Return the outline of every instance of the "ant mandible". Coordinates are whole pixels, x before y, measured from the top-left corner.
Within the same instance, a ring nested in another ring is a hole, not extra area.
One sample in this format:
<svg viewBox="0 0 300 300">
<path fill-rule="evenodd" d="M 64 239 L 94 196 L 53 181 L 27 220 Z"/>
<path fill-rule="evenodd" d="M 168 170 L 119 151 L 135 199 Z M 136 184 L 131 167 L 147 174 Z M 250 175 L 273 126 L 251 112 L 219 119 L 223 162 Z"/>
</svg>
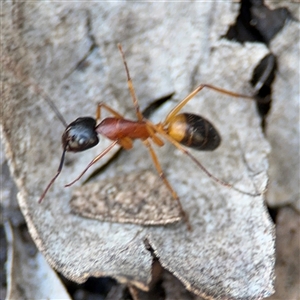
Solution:
<svg viewBox="0 0 300 300">
<path fill-rule="evenodd" d="M 161 148 L 164 144 L 163 138 L 171 143 L 177 148 L 191 158 L 196 164 L 201 169 L 213 180 L 225 186 L 247 195 L 254 196 L 261 195 L 245 192 L 238 189 L 232 185 L 217 178 L 210 173 L 184 146 L 199 150 L 215 150 L 219 145 L 221 141 L 220 135 L 210 122 L 200 116 L 189 113 L 178 113 L 192 98 L 204 88 L 208 88 L 230 96 L 252 99 L 252 97 L 239 94 L 207 84 L 201 84 L 192 92 L 171 110 L 162 123 L 155 124 L 145 118 L 141 112 L 135 92 L 123 50 L 121 44 L 117 44 L 122 57 L 126 72 L 128 86 L 133 102 L 136 114 L 138 120 L 136 121 L 126 119 L 112 108 L 104 103 L 99 103 L 97 107 L 95 119 L 90 117 L 80 117 L 67 126 L 62 136 L 62 141 L 63 151 L 59 167 L 56 174 L 52 179 L 39 199 L 40 203 L 60 173 L 62 169 L 66 152 L 78 152 L 86 150 L 97 145 L 99 141 L 98 134 L 102 135 L 113 141 L 107 148 L 94 158 L 77 178 L 66 186 L 70 186 L 80 179 L 90 167 L 98 161 L 112 149 L 117 144 L 127 150 L 133 148 L 133 140 L 140 139 L 149 151 L 156 169 L 160 177 L 171 193 L 173 197 L 178 203 L 182 215 L 189 229 L 191 228 L 188 218 L 182 207 L 179 197 L 167 179 L 161 167 L 156 154 L 151 143 L 152 142 Z M 100 122 L 101 118 L 101 109 L 107 110 L 112 116 L 104 119 Z"/>
</svg>

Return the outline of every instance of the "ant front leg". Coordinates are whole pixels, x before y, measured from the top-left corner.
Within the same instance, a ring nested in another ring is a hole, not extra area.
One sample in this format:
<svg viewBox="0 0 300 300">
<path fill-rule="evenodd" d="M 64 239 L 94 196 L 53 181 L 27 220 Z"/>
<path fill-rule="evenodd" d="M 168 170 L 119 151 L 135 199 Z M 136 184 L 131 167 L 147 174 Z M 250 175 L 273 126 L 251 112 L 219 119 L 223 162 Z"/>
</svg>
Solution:
<svg viewBox="0 0 300 300">
<path fill-rule="evenodd" d="M 91 161 L 88 165 L 77 178 L 68 184 L 65 185 L 65 187 L 68 187 L 72 185 L 76 182 L 85 174 L 87 170 L 104 156 L 118 143 L 117 139 L 116 141 L 114 141 L 105 149 Z"/>
<path fill-rule="evenodd" d="M 109 106 L 101 102 L 99 102 L 97 107 L 96 114 L 96 121 L 99 121 L 101 118 L 101 109 L 102 107 L 112 114 L 114 116 L 117 118 L 122 119 L 124 119 L 124 117 L 116 111 Z"/>
</svg>

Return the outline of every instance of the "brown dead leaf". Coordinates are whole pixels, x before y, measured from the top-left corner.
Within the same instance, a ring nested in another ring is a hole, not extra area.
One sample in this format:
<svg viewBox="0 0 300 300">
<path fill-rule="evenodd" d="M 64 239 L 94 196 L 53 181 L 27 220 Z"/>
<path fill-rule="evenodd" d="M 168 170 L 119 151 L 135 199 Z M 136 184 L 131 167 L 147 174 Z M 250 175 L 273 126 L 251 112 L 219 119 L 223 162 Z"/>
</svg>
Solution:
<svg viewBox="0 0 300 300">
<path fill-rule="evenodd" d="M 173 223 L 181 220 L 181 213 L 177 201 L 175 201 L 169 191 L 158 176 L 149 171 L 141 171 L 127 174 L 123 176 L 117 176 L 112 179 L 101 180 L 100 182 L 91 183 L 75 189 L 70 201 L 70 205 L 73 212 L 86 217 L 103 221 L 122 223 L 129 223 L 147 225 L 155 225 Z"/>
</svg>

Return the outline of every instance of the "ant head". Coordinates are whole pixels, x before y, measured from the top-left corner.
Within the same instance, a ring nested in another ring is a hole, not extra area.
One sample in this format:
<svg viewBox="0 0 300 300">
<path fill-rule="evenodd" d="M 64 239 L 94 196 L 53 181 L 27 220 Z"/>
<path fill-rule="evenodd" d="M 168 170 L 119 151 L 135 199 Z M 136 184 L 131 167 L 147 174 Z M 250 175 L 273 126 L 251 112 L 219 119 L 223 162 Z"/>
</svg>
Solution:
<svg viewBox="0 0 300 300">
<path fill-rule="evenodd" d="M 86 150 L 98 144 L 99 139 L 95 130 L 96 126 L 96 120 L 90 117 L 83 117 L 77 119 L 73 122 L 68 125 L 65 131 L 62 136 L 63 151 L 59 166 L 56 175 L 52 179 L 41 196 L 38 202 L 41 203 L 50 188 L 56 179 L 59 175 L 63 167 L 64 162 L 65 154 L 68 151 L 74 152 L 78 152 Z"/>
<path fill-rule="evenodd" d="M 86 150 L 93 147 L 99 143 L 99 139 L 95 130 L 96 124 L 96 120 L 90 117 L 82 117 L 77 119 L 73 122 L 68 125 L 65 131 L 62 136 L 62 140 L 63 148 L 67 151 L 74 152 L 78 152 Z"/>
</svg>

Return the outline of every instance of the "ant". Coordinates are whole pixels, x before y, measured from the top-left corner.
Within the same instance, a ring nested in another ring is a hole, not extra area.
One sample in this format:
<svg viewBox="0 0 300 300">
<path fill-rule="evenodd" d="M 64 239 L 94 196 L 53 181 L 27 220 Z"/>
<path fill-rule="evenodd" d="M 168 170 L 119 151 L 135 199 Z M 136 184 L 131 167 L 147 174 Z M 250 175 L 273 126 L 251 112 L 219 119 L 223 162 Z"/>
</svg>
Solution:
<svg viewBox="0 0 300 300">
<path fill-rule="evenodd" d="M 87 170 L 104 156 L 117 144 L 127 150 L 133 148 L 133 140 L 140 139 L 145 146 L 149 151 L 156 169 L 160 177 L 178 204 L 181 214 L 189 229 L 191 228 L 188 218 L 181 204 L 179 197 L 167 179 L 161 167 L 155 152 L 152 146 L 152 142 L 161 148 L 164 144 L 162 138 L 168 141 L 181 151 L 190 157 L 198 167 L 208 175 L 213 180 L 225 186 L 247 195 L 256 196 L 261 194 L 254 194 L 242 191 L 232 185 L 217 178 L 210 173 L 185 147 L 187 147 L 198 150 L 206 150 L 211 151 L 216 149 L 220 145 L 221 139 L 220 135 L 211 123 L 207 120 L 198 115 L 187 113 L 178 113 L 192 98 L 204 88 L 208 88 L 230 96 L 252 99 L 252 97 L 239 94 L 207 84 L 200 85 L 170 111 L 163 122 L 155 124 L 145 118 L 141 112 L 135 92 L 123 50 L 121 44 L 117 44 L 121 54 L 127 76 L 127 82 L 137 117 L 137 121 L 130 120 L 126 119 L 111 107 L 102 102 L 98 104 L 96 112 L 96 118 L 86 117 L 80 117 L 67 126 L 62 136 L 62 140 L 63 152 L 57 172 L 44 191 L 39 199 L 39 203 L 41 203 L 49 189 L 59 175 L 63 167 L 66 152 L 80 152 L 96 146 L 99 142 L 98 133 L 113 141 L 108 147 L 93 159 L 78 177 L 65 187 L 71 186 L 83 176 Z M 103 108 L 113 116 L 105 118 L 101 122 L 101 111 Z"/>
</svg>

